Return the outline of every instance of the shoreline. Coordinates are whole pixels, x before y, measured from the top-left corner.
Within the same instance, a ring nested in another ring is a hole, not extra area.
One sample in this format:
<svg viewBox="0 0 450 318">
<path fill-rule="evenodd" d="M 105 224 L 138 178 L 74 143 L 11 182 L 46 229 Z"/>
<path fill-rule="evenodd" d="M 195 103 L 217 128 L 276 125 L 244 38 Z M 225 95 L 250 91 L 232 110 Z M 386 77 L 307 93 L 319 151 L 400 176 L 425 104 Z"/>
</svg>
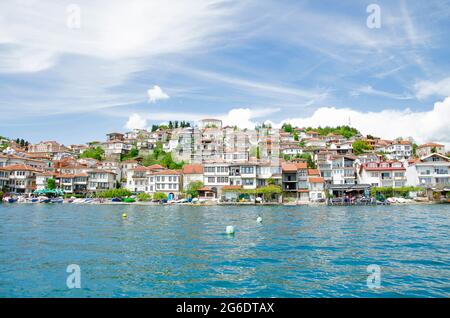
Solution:
<svg viewBox="0 0 450 318">
<path fill-rule="evenodd" d="M 197 204 L 189 203 L 165 203 L 163 204 L 151 202 L 85 202 L 71 203 L 67 202 L 55 203 L 23 202 L 16 202 L 12 203 L 4 202 L 0 202 L 6 204 L 24 204 L 39 205 L 44 204 L 57 205 L 61 204 L 80 205 L 103 205 L 126 206 L 132 205 L 139 206 L 195 206 L 199 207 L 222 206 L 312 206 L 310 207 L 319 206 L 337 207 L 348 206 L 360 207 L 375 206 L 380 206 L 384 204 L 372 204 L 360 205 L 356 204 L 340 205 L 330 205 L 326 203 L 256 203 L 258 204 L 245 202 L 246 203 L 233 203 L 229 202 L 225 203 L 215 202 L 204 203 L 202 204 L 196 203 Z M 391 203 L 387 205 L 385 203 L 384 206 L 394 205 L 392 206 L 413 205 L 431 205 L 444 203 L 446 202 L 422 201 L 413 201 L 415 202 L 399 203 Z"/>
</svg>

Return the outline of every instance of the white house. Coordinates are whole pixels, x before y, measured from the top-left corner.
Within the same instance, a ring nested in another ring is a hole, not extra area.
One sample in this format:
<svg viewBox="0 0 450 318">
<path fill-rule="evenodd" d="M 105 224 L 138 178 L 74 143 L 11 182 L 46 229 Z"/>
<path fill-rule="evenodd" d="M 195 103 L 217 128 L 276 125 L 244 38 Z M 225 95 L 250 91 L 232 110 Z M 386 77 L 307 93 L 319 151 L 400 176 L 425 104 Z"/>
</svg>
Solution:
<svg viewBox="0 0 450 318">
<path fill-rule="evenodd" d="M 398 161 L 388 161 L 386 162 L 370 162 L 362 164 L 359 168 L 357 172 L 358 180 L 357 178 L 359 184 L 369 184 L 376 187 L 391 187 L 396 188 L 405 186 L 406 182 L 406 169 L 402 163 Z"/>
<path fill-rule="evenodd" d="M 398 141 L 393 141 L 390 145 L 386 146 L 384 151 L 387 159 L 392 160 L 398 160 L 407 159 L 411 157 L 412 153 L 412 147 L 411 142 L 403 140 L 396 140 Z"/>
<path fill-rule="evenodd" d="M 87 191 L 98 192 L 115 188 L 116 177 L 116 173 L 110 171 L 97 169 L 87 170 L 88 180 Z"/>
<path fill-rule="evenodd" d="M 309 197 L 310 201 L 314 202 L 325 198 L 324 188 L 325 182 L 323 177 L 311 176 L 309 178 L 308 176 L 309 188 Z"/>
<path fill-rule="evenodd" d="M 188 185 L 192 182 L 204 182 L 203 175 L 204 170 L 203 165 L 199 164 L 185 164 L 182 169 L 183 181 L 183 189 L 187 189 Z"/>
<path fill-rule="evenodd" d="M 423 144 L 417 147 L 416 151 L 416 155 L 420 158 L 427 156 L 435 152 L 436 153 L 445 154 L 445 145 L 434 143 L 425 143 L 427 144 Z"/>
<path fill-rule="evenodd" d="M 176 170 L 162 170 L 148 173 L 148 192 L 152 194 L 159 192 L 165 193 L 168 197 L 169 200 L 178 198 L 182 191 L 182 176 L 180 171 Z"/>
<path fill-rule="evenodd" d="M 408 165 L 406 169 L 407 185 L 414 186 L 425 186 L 448 185 L 450 184 L 450 158 L 444 155 L 437 153 L 433 153 L 419 160 L 408 162 Z"/>
</svg>

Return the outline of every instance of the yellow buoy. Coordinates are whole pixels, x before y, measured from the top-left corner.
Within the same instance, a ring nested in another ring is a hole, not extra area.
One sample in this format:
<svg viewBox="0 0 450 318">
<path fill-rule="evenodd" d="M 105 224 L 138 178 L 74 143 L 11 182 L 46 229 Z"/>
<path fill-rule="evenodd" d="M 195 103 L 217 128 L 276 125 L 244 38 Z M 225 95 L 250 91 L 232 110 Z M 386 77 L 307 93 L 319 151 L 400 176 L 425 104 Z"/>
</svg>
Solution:
<svg viewBox="0 0 450 318">
<path fill-rule="evenodd" d="M 122 218 L 127 218 L 127 214 L 125 213 L 123 213 L 122 216 Z"/>
</svg>

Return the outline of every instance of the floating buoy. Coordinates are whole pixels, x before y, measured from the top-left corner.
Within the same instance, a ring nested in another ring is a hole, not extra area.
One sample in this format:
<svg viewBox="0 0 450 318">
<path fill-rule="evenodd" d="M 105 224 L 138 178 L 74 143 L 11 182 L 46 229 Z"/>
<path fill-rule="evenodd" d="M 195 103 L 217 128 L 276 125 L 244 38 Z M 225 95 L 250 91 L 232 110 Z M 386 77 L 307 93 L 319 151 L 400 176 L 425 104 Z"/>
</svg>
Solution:
<svg viewBox="0 0 450 318">
<path fill-rule="evenodd" d="M 227 226 L 226 229 L 226 233 L 230 235 L 232 235 L 236 232 L 235 231 L 233 226 Z"/>
<path fill-rule="evenodd" d="M 257 217 L 256 222 L 258 223 L 262 223 L 262 217 Z"/>
<path fill-rule="evenodd" d="M 127 218 L 127 214 L 125 213 L 123 213 L 122 216 L 122 218 Z"/>
</svg>

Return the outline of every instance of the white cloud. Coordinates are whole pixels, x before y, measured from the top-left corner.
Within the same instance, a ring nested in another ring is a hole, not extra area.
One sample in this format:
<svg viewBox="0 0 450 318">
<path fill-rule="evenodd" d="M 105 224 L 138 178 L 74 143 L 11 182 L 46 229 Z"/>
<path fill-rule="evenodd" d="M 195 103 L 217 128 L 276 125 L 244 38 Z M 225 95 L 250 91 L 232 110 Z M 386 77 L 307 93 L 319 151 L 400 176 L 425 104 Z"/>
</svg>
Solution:
<svg viewBox="0 0 450 318">
<path fill-rule="evenodd" d="M 140 115 L 136 113 L 130 115 L 128 120 L 126 124 L 125 123 L 125 128 L 128 129 L 132 130 L 133 129 L 142 129 L 146 128 L 147 124 L 147 120 L 143 117 Z"/>
<path fill-rule="evenodd" d="M 159 86 L 155 85 L 155 86 L 147 91 L 149 100 L 147 101 L 154 103 L 158 100 L 164 100 L 169 99 L 169 95 L 164 92 Z"/>
<path fill-rule="evenodd" d="M 254 121 L 251 119 L 260 118 L 269 115 L 275 112 L 279 111 L 279 109 L 267 108 L 261 109 L 239 108 L 231 109 L 228 114 L 223 116 L 219 116 L 220 119 L 222 119 L 224 125 L 232 126 L 236 126 L 240 128 L 244 128 L 253 129 L 257 123 Z"/>
<path fill-rule="evenodd" d="M 448 77 L 438 81 L 420 81 L 415 84 L 416 96 L 419 99 L 424 99 L 430 96 L 435 96 L 433 95 L 442 96 L 450 96 L 450 77 Z"/>
<path fill-rule="evenodd" d="M 41 63 L 42 67 L 51 68 L 61 54 L 70 54 L 112 60 L 131 58 L 153 57 L 164 54 L 179 53 L 209 45 L 224 31 L 231 29 L 236 26 L 229 20 L 241 5 L 228 5 L 226 0 L 188 0 L 184 1 L 172 0 L 133 0 L 126 3 L 120 0 L 111 0 L 106 7 L 102 1 L 80 0 L 76 2 L 81 10 L 81 29 L 71 29 L 66 25 L 71 13 L 66 12 L 68 3 L 48 0 L 36 1 L 24 1 L 2 0 L 0 4 L 0 45 L 18 45 L 23 54 L 23 58 L 32 61 L 36 58 L 33 52 L 44 50 L 53 63 Z M 8 58 L 9 66 L 4 61 L 0 66 L 0 72 L 17 67 L 14 59 Z M 21 68 L 22 72 L 30 72 L 40 68 Z M 16 56 L 18 52 L 10 51 L 12 57 Z"/>
<path fill-rule="evenodd" d="M 370 134 L 384 138 L 393 139 L 397 137 L 412 137 L 419 143 L 430 141 L 440 142 L 450 146 L 450 97 L 447 97 L 444 101 L 435 103 L 433 109 L 429 111 L 419 112 L 414 112 L 408 109 L 402 110 L 397 110 L 389 109 L 378 112 L 363 112 L 347 108 L 324 107 L 317 109 L 311 117 L 305 118 L 290 118 L 281 121 L 290 123 L 300 127 L 335 126 L 348 124 L 350 119 L 351 125 L 359 130 L 364 134 Z"/>
<path fill-rule="evenodd" d="M 368 86 L 364 86 L 357 89 L 350 93 L 351 96 L 358 96 L 361 94 L 384 97 L 393 99 L 402 100 L 406 100 L 413 99 L 413 96 L 406 94 L 398 94 L 384 91 L 375 89 L 371 86 L 370 85 Z"/>
</svg>

